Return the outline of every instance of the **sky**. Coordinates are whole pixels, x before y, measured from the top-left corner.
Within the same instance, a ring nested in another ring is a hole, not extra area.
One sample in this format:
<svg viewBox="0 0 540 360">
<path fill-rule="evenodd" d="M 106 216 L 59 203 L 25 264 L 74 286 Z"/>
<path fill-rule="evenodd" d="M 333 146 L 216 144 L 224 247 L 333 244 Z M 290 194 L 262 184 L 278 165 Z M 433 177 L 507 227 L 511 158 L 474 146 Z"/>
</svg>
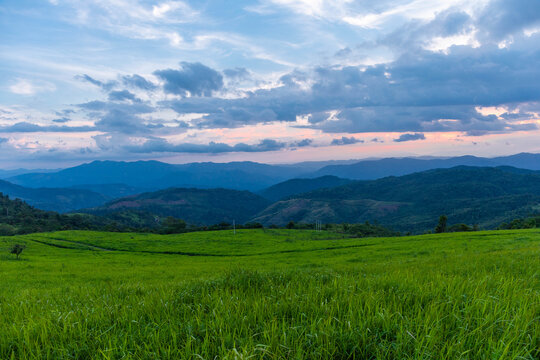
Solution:
<svg viewBox="0 0 540 360">
<path fill-rule="evenodd" d="M 414 156 L 493 156 L 540 151 L 540 0 L 336 0 L 170 1 L 104 0 L 1 0 L 0 13 L 0 168 L 59 168 L 97 160 L 157 160 L 174 163 L 201 161 L 252 161 L 276 163 L 322 160 Z"/>
</svg>

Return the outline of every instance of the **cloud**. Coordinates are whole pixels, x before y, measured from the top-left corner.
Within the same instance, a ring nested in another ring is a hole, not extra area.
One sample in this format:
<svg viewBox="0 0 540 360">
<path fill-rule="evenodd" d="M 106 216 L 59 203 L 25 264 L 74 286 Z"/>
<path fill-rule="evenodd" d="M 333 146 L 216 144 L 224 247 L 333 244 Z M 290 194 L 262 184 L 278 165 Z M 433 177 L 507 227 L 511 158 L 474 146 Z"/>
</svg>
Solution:
<svg viewBox="0 0 540 360">
<path fill-rule="evenodd" d="M 79 104 L 77 106 L 85 110 L 98 111 L 102 112 L 116 110 L 132 114 L 141 114 L 150 113 L 156 110 L 153 106 L 143 103 L 136 102 L 134 103 L 125 103 L 109 102 L 96 100 L 85 103 Z"/>
<path fill-rule="evenodd" d="M 313 141 L 313 139 L 312 139 L 306 138 L 308 139 L 303 139 L 292 143 L 291 146 L 294 147 L 306 147 L 312 145 Z"/>
<path fill-rule="evenodd" d="M 124 85 L 140 89 L 149 91 L 153 90 L 157 88 L 157 86 L 143 77 L 139 75 L 135 74 L 131 75 L 126 75 L 121 77 L 121 80 Z"/>
<path fill-rule="evenodd" d="M 52 122 L 59 123 L 66 123 L 70 121 L 70 119 L 66 117 L 60 117 L 62 118 L 57 118 L 52 120 Z"/>
<path fill-rule="evenodd" d="M 0 145 L 2 145 L 2 144 L 7 142 L 10 140 L 7 138 L 0 138 Z"/>
<path fill-rule="evenodd" d="M 56 91 L 56 85 L 47 82 L 43 82 L 39 84 L 34 83 L 26 79 L 17 79 L 16 83 L 10 86 L 9 85 L 9 90 L 13 93 L 19 95 L 33 95 L 39 92 Z"/>
<path fill-rule="evenodd" d="M 358 139 L 354 137 L 346 137 L 344 136 L 340 138 L 336 138 L 331 141 L 331 145 L 347 145 L 359 143 L 364 143 L 364 140 Z"/>
<path fill-rule="evenodd" d="M 224 75 L 228 77 L 229 78 L 237 80 L 242 80 L 249 79 L 251 75 L 251 73 L 245 68 L 241 67 L 237 67 L 235 68 L 227 69 L 223 70 Z"/>
<path fill-rule="evenodd" d="M 111 91 L 108 96 L 109 101 L 121 101 L 130 100 L 136 102 L 140 102 L 140 99 L 139 99 L 132 93 L 127 90 L 123 90 L 119 91 Z"/>
<path fill-rule="evenodd" d="M 493 0 L 478 14 L 477 19 L 478 28 L 482 31 L 481 36 L 485 39 L 487 38 L 497 42 L 509 36 L 522 32 L 528 28 L 535 26 L 540 25 L 540 7 L 537 0 Z"/>
<path fill-rule="evenodd" d="M 184 96 L 188 95 L 195 96 L 211 96 L 213 92 L 220 90 L 223 86 L 223 77 L 219 72 L 200 63 L 196 63 L 180 62 L 181 70 L 176 70 L 172 69 L 160 70 L 155 71 L 154 74 L 165 81 L 164 88 L 165 92 Z"/>
<path fill-rule="evenodd" d="M 195 144 L 191 143 L 173 144 L 162 138 L 151 138 L 141 145 L 129 145 L 124 148 L 130 152 L 141 153 L 161 153 L 165 152 L 174 153 L 210 153 L 214 154 L 219 153 L 242 152 L 264 152 L 281 150 L 287 146 L 287 144 L 271 139 L 264 139 L 256 144 L 250 144 L 240 143 L 233 145 L 222 143 L 211 142 L 207 144 Z"/>
<path fill-rule="evenodd" d="M 424 134 L 422 133 L 415 133 L 411 134 L 403 134 L 401 135 L 397 138 L 392 141 L 396 142 L 404 142 L 409 141 L 424 140 L 426 139 Z"/>
<path fill-rule="evenodd" d="M 149 128 L 143 124 L 143 120 L 139 117 L 131 113 L 117 109 L 112 109 L 99 119 L 99 120 L 95 122 L 95 126 L 99 131 L 128 134 L 145 133 L 149 132 Z"/>
<path fill-rule="evenodd" d="M 22 133 L 45 132 L 57 132 L 61 133 L 80 132 L 85 132 L 96 131 L 96 128 L 91 126 L 56 126 L 58 125 L 44 126 L 35 124 L 27 122 L 19 122 L 12 125 L 2 126 L 0 128 L 0 132 L 5 133 Z"/>
<path fill-rule="evenodd" d="M 394 132 L 470 131 L 474 130 L 493 131 L 514 131 L 519 129 L 514 120 L 478 113 L 477 106 L 520 106 L 529 102 L 538 102 L 540 92 L 540 68 L 538 58 L 540 33 L 523 40 L 521 47 L 503 49 L 490 45 L 475 48 L 467 46 L 453 46 L 445 53 L 416 49 L 411 53 L 404 54 L 392 62 L 370 66 L 321 66 L 301 71 L 293 71 L 281 77 L 281 86 L 244 92 L 244 97 L 231 99 L 217 98 L 186 98 L 164 102 L 162 106 L 169 107 L 181 114 L 188 113 L 204 114 L 195 124 L 200 128 L 233 128 L 249 124 L 266 123 L 273 121 L 296 122 L 297 116 L 308 116 L 309 124 L 304 126 L 331 133 Z M 455 31 L 451 25 L 444 25 L 445 31 L 451 33 Z"/>
<path fill-rule="evenodd" d="M 95 79 L 90 76 L 86 74 L 81 74 L 83 75 L 79 75 L 75 76 L 76 79 L 90 83 L 98 87 L 99 87 L 105 91 L 109 91 L 113 88 L 118 85 L 117 81 L 113 81 L 113 80 L 105 82 Z"/>
</svg>

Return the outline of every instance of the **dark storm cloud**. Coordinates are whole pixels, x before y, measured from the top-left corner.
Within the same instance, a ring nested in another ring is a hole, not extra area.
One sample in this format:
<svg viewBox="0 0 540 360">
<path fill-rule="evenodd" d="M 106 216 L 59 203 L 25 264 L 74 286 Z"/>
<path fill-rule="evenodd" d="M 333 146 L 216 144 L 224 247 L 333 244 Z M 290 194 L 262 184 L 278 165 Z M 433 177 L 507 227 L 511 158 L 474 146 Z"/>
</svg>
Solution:
<svg viewBox="0 0 540 360">
<path fill-rule="evenodd" d="M 220 90 L 223 86 L 223 76 L 219 72 L 200 63 L 180 62 L 181 70 L 172 69 L 158 70 L 153 74 L 165 81 L 164 88 L 165 92 L 184 96 L 188 94 L 195 96 L 211 96 L 213 92 Z"/>
<path fill-rule="evenodd" d="M 425 140 L 425 135 L 422 133 L 415 133 L 411 134 L 403 134 L 397 138 L 392 141 L 396 142 L 404 142 L 408 141 Z"/>
</svg>

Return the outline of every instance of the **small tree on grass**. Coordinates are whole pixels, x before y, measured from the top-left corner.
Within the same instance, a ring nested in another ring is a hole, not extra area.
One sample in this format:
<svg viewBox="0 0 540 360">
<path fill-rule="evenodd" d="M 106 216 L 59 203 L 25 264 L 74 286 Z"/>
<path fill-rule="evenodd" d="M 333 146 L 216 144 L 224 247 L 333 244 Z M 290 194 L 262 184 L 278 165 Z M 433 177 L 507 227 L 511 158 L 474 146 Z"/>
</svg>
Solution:
<svg viewBox="0 0 540 360">
<path fill-rule="evenodd" d="M 439 219 L 439 222 L 435 229 L 435 233 L 442 233 L 446 232 L 447 228 L 447 216 L 445 215 L 441 215 Z"/>
<path fill-rule="evenodd" d="M 20 255 L 26 247 L 26 245 L 20 244 L 15 244 L 11 247 L 10 252 L 11 254 L 15 254 L 18 260 Z"/>
<path fill-rule="evenodd" d="M 295 227 L 295 223 L 292 221 L 290 221 L 286 226 L 287 229 L 294 229 Z"/>
</svg>

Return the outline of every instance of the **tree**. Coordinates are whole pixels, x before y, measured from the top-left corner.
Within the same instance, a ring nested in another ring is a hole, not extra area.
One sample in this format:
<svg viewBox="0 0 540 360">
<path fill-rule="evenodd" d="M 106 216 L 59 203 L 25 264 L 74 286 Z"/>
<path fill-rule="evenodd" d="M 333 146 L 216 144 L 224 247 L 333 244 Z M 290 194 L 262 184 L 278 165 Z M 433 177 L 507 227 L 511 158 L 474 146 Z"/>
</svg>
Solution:
<svg viewBox="0 0 540 360">
<path fill-rule="evenodd" d="M 10 252 L 11 254 L 15 254 L 18 260 L 20 255 L 26 247 L 26 245 L 22 244 L 15 244 L 11 247 Z"/>
<path fill-rule="evenodd" d="M 185 221 L 181 219 L 177 219 L 171 216 L 168 216 L 163 222 L 163 232 L 167 234 L 180 233 L 185 232 L 186 230 L 187 225 Z"/>
<path fill-rule="evenodd" d="M 446 215 L 441 215 L 439 218 L 439 222 L 436 227 L 435 229 L 435 233 L 442 233 L 446 232 L 447 228 L 447 220 L 448 220 Z"/>
<path fill-rule="evenodd" d="M 294 229 L 295 227 L 295 223 L 292 221 L 290 221 L 286 226 L 287 229 Z"/>
</svg>

